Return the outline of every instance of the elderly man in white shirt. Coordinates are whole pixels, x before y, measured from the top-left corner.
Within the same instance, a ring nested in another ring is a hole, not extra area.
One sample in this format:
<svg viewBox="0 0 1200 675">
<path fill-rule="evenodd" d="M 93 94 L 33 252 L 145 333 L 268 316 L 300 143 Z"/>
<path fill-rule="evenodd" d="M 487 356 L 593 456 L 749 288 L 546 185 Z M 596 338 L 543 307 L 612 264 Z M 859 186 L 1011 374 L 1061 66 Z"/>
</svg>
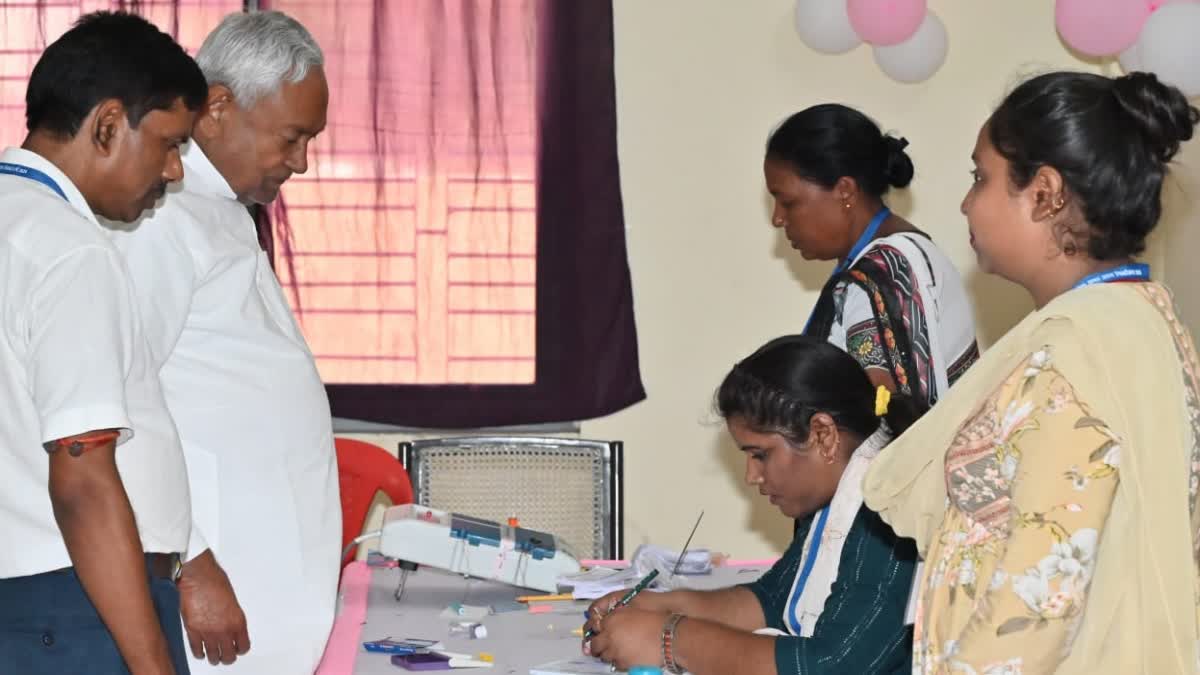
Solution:
<svg viewBox="0 0 1200 675">
<path fill-rule="evenodd" d="M 126 266 L 96 216 L 132 222 L 157 201 L 168 185 L 183 175 L 179 152 L 205 99 L 205 81 L 195 62 L 167 35 L 139 17 L 119 12 L 89 14 L 45 50 L 32 71 L 26 95 L 27 137 L 20 148 L 8 148 L 0 159 L 0 424 L 0 672 L 27 675 L 82 673 L 97 675 L 186 673 L 187 663 L 179 622 L 175 573 L 189 537 L 190 517 L 185 461 L 146 344 Z"/>
<path fill-rule="evenodd" d="M 247 206 L 272 201 L 287 178 L 307 170 L 307 144 L 325 128 L 328 93 L 320 47 L 298 22 L 276 11 L 231 14 L 207 37 L 196 57 L 209 83 L 208 98 L 182 156 L 187 175 L 179 190 L 169 192 L 162 206 L 115 240 L 128 263 L 170 411 L 179 429 L 190 478 L 194 525 L 180 584 L 183 623 L 195 658 L 191 671 L 290 675 L 313 672 L 321 657 L 335 611 L 341 526 L 337 471 L 328 401 L 312 357 L 259 241 Z"/>
</svg>

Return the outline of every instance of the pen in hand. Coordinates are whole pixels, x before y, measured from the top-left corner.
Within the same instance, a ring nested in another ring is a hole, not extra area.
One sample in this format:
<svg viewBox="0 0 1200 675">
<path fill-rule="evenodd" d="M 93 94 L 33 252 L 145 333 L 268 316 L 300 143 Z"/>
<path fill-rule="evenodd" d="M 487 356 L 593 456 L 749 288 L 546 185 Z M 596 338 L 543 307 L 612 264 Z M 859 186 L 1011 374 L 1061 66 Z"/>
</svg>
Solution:
<svg viewBox="0 0 1200 675">
<path fill-rule="evenodd" d="M 655 579 L 659 573 L 656 568 L 648 574 L 632 589 L 621 598 L 612 608 L 610 612 L 620 607 L 627 605 Z M 677 574 L 687 552 L 691 541 L 705 513 L 702 509 L 688 537 L 672 571 L 672 578 Z M 596 634 L 590 628 L 585 631 L 583 636 L 585 640 Z M 585 611 L 585 619 L 589 617 Z"/>
<path fill-rule="evenodd" d="M 627 605 L 655 579 L 659 572 L 655 569 L 648 574 L 633 588 L 620 599 L 613 607 L 611 611 L 615 611 L 616 609 Z M 584 639 L 592 637 L 594 633 L 590 628 L 584 632 Z"/>
</svg>

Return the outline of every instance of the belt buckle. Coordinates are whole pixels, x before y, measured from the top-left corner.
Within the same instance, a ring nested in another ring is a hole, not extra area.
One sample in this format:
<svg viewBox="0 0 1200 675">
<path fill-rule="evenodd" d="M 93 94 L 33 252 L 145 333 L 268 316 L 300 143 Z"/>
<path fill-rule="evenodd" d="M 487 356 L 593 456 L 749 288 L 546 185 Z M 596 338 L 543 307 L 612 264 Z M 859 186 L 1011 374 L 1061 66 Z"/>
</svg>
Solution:
<svg viewBox="0 0 1200 675">
<path fill-rule="evenodd" d="M 170 579 L 173 583 L 177 583 L 181 576 L 182 572 L 182 560 L 180 554 L 176 553 L 172 553 L 169 558 L 170 562 Z"/>
</svg>

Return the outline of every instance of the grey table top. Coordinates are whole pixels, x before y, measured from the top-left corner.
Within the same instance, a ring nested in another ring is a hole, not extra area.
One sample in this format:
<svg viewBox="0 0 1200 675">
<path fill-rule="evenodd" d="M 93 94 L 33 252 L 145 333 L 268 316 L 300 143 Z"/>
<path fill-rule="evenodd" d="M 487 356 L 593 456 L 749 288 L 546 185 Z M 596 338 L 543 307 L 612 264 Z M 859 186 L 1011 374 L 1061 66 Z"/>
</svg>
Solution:
<svg viewBox="0 0 1200 675">
<path fill-rule="evenodd" d="M 362 629 L 354 675 L 398 675 L 409 671 L 391 664 L 389 655 L 366 652 L 360 642 L 388 638 L 422 638 L 442 641 L 447 650 L 472 654 L 486 652 L 494 657 L 495 666 L 491 668 L 459 670 L 455 672 L 497 675 L 526 675 L 532 667 L 580 655 L 580 638 L 572 635 L 572 630 L 583 626 L 583 613 L 589 603 L 564 601 L 548 603 L 554 607 L 553 613 L 534 614 L 524 610 L 492 615 L 476 620 L 486 626 L 487 638 L 472 639 L 462 634 L 450 635 L 450 624 L 456 619 L 442 618 L 441 613 L 452 604 L 483 606 L 513 601 L 516 597 L 536 592 L 488 581 L 469 579 L 425 567 L 409 575 L 403 597 L 398 603 L 393 597 L 401 575 L 398 569 L 376 568 L 372 573 L 365 624 Z M 697 588 L 720 588 L 750 581 L 764 572 L 766 568 L 718 568 L 710 575 L 689 577 L 689 586 Z"/>
</svg>

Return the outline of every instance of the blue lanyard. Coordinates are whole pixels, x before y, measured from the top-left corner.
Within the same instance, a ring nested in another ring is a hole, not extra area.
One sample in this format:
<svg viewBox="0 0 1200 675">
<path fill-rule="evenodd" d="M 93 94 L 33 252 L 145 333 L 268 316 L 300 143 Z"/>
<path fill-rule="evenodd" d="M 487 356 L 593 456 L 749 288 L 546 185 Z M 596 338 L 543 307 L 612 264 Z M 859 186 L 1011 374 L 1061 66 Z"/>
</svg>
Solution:
<svg viewBox="0 0 1200 675">
<path fill-rule="evenodd" d="M 846 270 L 861 253 L 874 239 L 884 220 L 891 214 L 890 209 L 884 206 L 873 217 L 867 227 L 853 246 L 847 256 L 834 268 L 833 275 L 838 274 Z"/>
<path fill-rule="evenodd" d="M 48 187 L 60 196 L 64 201 L 69 201 L 65 193 L 55 180 L 43 172 L 39 170 L 23 165 L 5 162 L 0 162 L 0 174 L 7 174 L 22 177 L 42 184 Z"/>
<path fill-rule="evenodd" d="M 843 272 L 851 266 L 856 259 L 874 239 L 883 222 L 891 213 L 889 208 L 884 206 L 875 214 L 864 231 L 844 259 L 840 261 L 831 274 L 831 278 Z M 812 318 L 811 313 L 803 332 L 807 334 Z"/>
<path fill-rule="evenodd" d="M 796 622 L 795 609 L 806 585 L 809 576 L 814 565 L 829 512 L 829 507 L 827 506 L 820 511 L 815 528 L 812 535 L 810 548 L 802 569 L 800 573 L 788 605 L 787 618 L 795 635 L 799 635 L 803 628 Z"/>
<path fill-rule="evenodd" d="M 1111 269 L 1089 275 L 1078 281 L 1072 288 L 1079 288 L 1096 284 L 1115 282 L 1150 281 L 1150 268 L 1148 264 L 1140 263 L 1127 263 Z"/>
</svg>

